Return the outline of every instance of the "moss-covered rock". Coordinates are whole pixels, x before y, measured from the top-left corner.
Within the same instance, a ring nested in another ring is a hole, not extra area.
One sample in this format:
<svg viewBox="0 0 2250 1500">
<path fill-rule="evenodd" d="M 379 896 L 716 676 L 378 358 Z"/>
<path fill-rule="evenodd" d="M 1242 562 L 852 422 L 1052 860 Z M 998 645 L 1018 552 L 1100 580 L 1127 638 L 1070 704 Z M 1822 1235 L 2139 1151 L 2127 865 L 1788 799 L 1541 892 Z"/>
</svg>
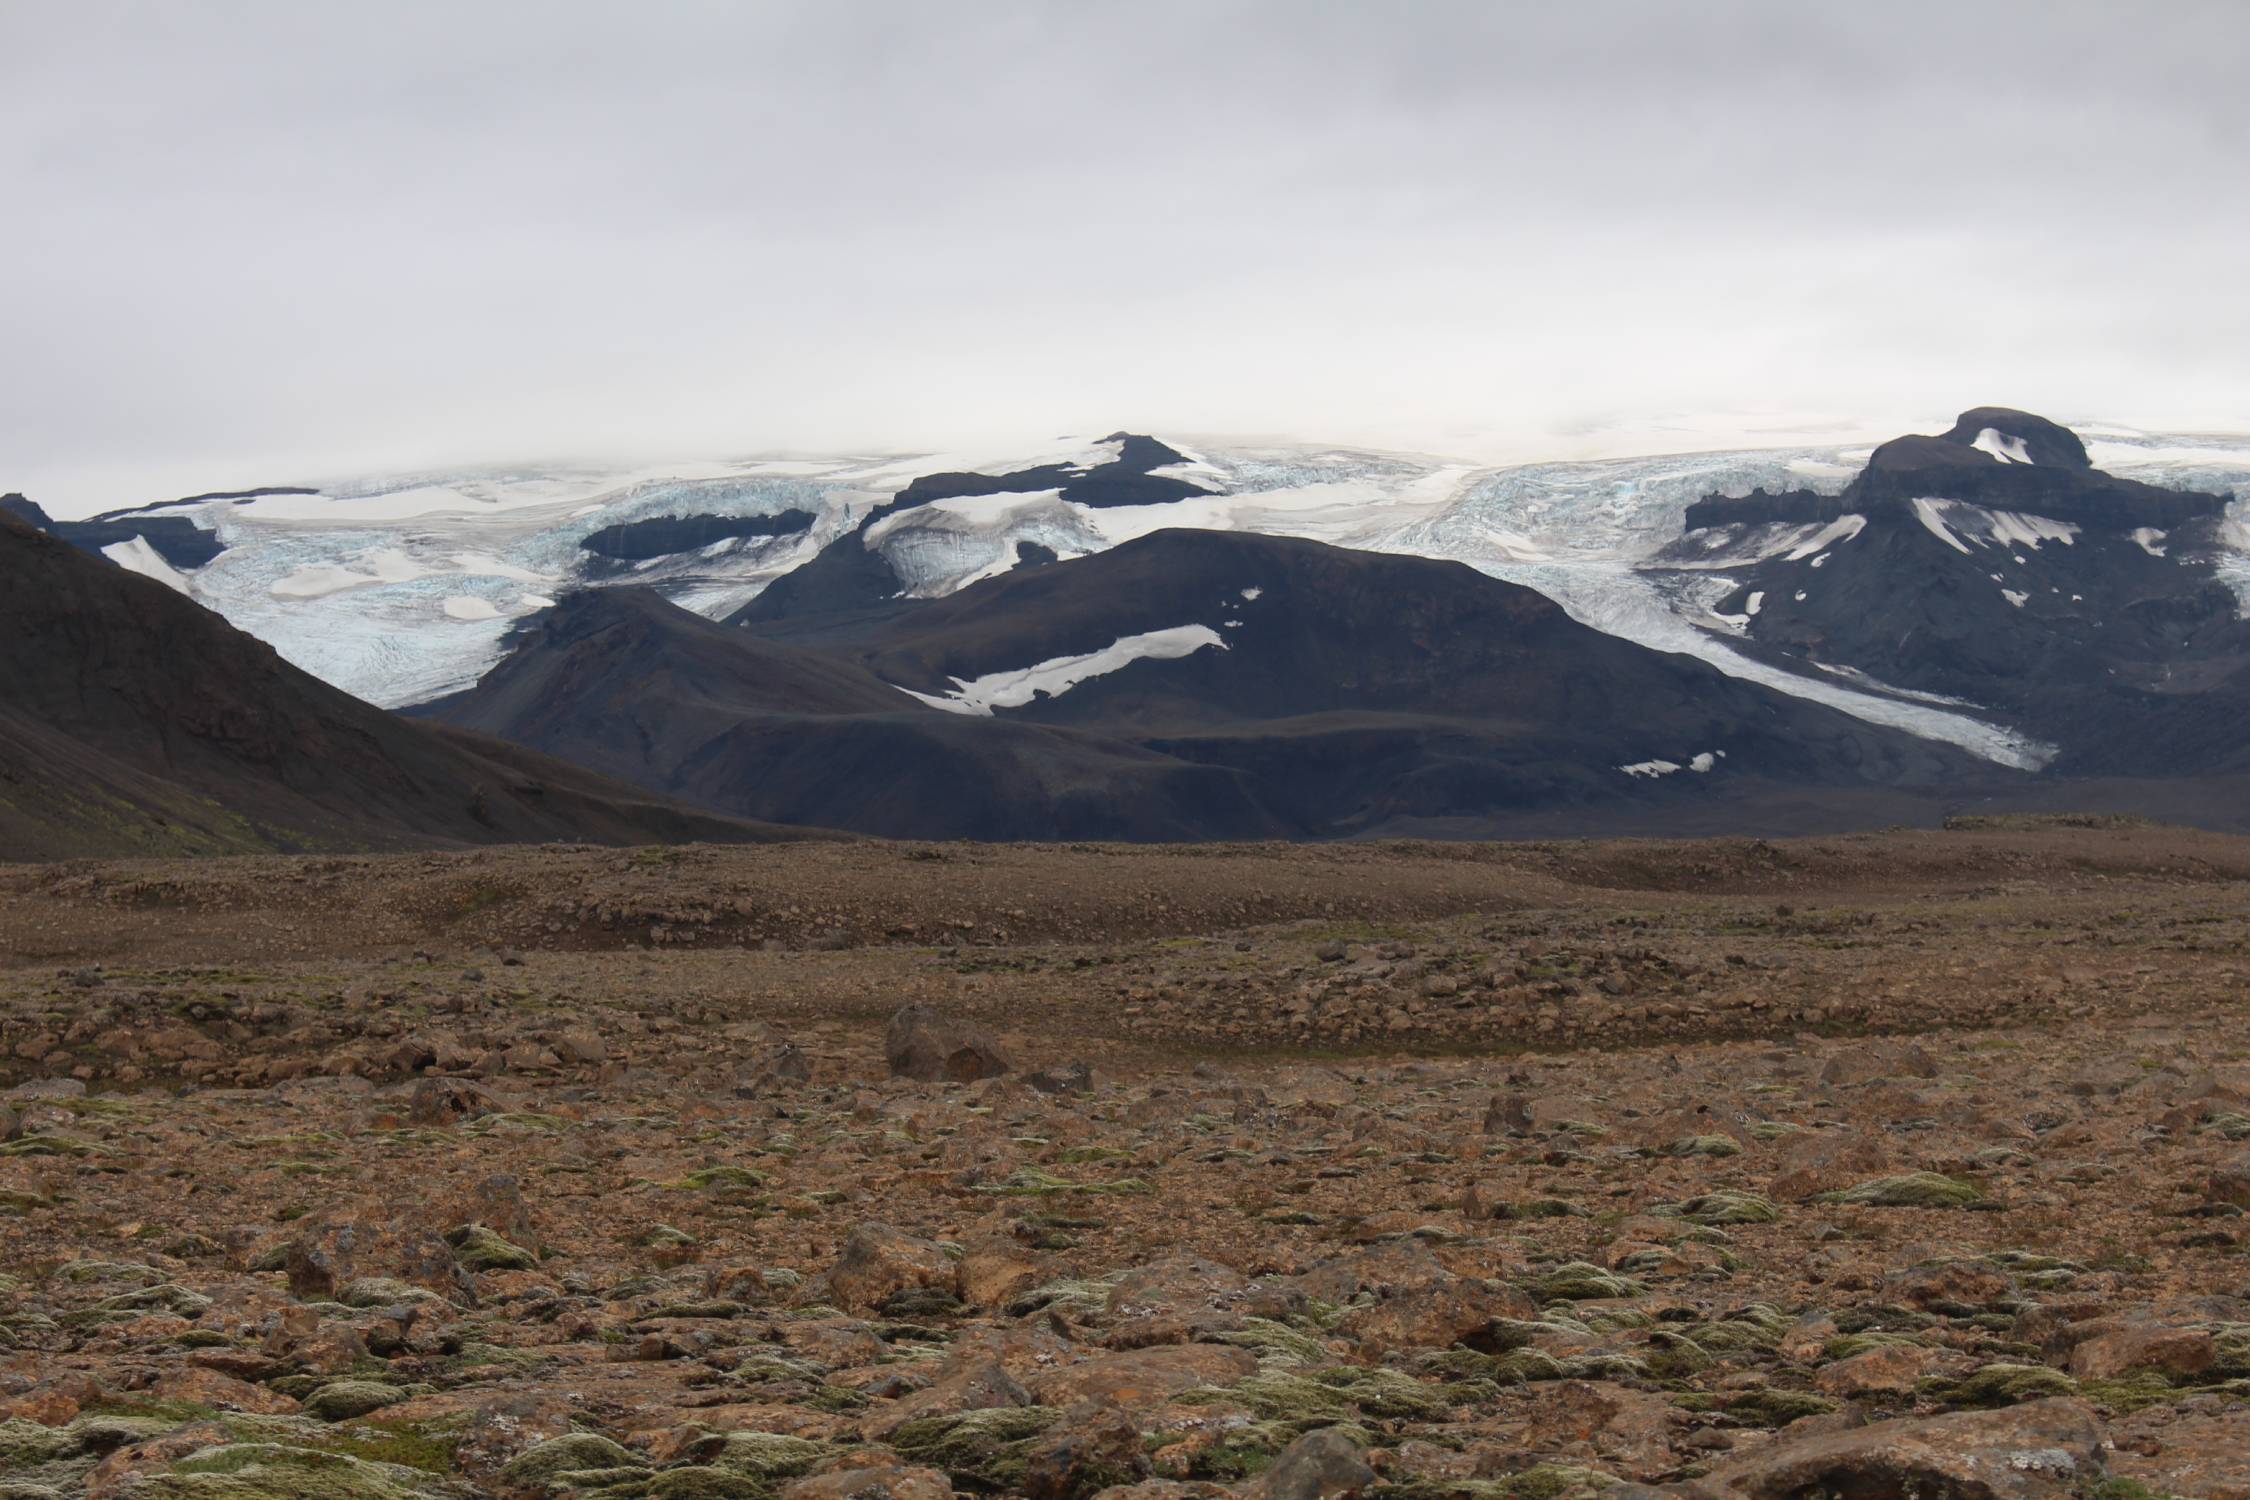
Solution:
<svg viewBox="0 0 2250 1500">
<path fill-rule="evenodd" d="M 1837 1362 L 1880 1347 L 1920 1345 L 1923 1341 L 1919 1335 L 1890 1331 L 1866 1331 L 1846 1334 L 1829 1340 L 1821 1349 L 1824 1362 Z"/>
<path fill-rule="evenodd" d="M 1220 1393 L 1220 1398 L 1241 1401 L 1262 1417 L 1304 1430 L 1351 1421 L 1356 1415 L 1376 1420 L 1435 1420 L 1474 1394 L 1453 1384 L 1428 1383 L 1397 1370 L 1345 1366 L 1302 1374 L 1265 1370 Z"/>
<path fill-rule="evenodd" d="M 340 1286 L 335 1295 L 336 1304 L 349 1309 L 372 1309 L 419 1303 L 437 1302 L 445 1300 L 426 1289 L 392 1278 L 371 1276 L 353 1279 Z"/>
<path fill-rule="evenodd" d="M 535 1445 L 512 1460 L 500 1472 L 501 1483 L 508 1489 L 550 1494 L 566 1488 L 580 1487 L 573 1478 L 593 1471 L 613 1475 L 613 1483 L 631 1473 L 646 1474 L 649 1468 L 643 1459 L 608 1438 L 589 1433 L 569 1433 Z"/>
<path fill-rule="evenodd" d="M 739 1165 L 728 1164 L 706 1167 L 693 1171 L 669 1185 L 675 1189 L 687 1191 L 719 1190 L 724 1191 L 756 1190 L 767 1186 L 767 1179 L 755 1170 Z"/>
<path fill-rule="evenodd" d="M 168 1283 L 119 1293 L 103 1299 L 94 1305 L 96 1312 L 165 1313 L 188 1319 L 197 1318 L 212 1305 L 210 1299 L 185 1287 Z"/>
<path fill-rule="evenodd" d="M 1874 1179 L 1849 1188 L 1822 1195 L 1819 1201 L 1861 1206 L 1931 1208 L 1963 1207 L 1983 1201 L 1984 1195 L 1975 1185 L 1932 1172 L 1916 1172 Z"/>
<path fill-rule="evenodd" d="M 843 1451 L 834 1444 L 784 1434 L 737 1432 L 719 1436 L 707 1446 L 699 1443 L 692 1451 L 697 1461 L 723 1471 L 769 1484 L 803 1475 Z"/>
<path fill-rule="evenodd" d="M 635 1489 L 650 1500 L 768 1500 L 774 1489 L 769 1482 L 708 1465 L 684 1465 L 656 1473 Z"/>
<path fill-rule="evenodd" d="M 1665 1154 L 1675 1157 L 1692 1157 L 1725 1158 L 1740 1154 L 1742 1148 L 1735 1140 L 1722 1135 L 1696 1135 L 1675 1140 L 1665 1147 Z"/>
<path fill-rule="evenodd" d="M 75 1494 L 85 1475 L 104 1456 L 118 1448 L 158 1435 L 179 1425 L 178 1415 L 152 1413 L 131 1415 L 85 1415 L 61 1427 L 50 1427 L 18 1418 L 0 1422 L 0 1481 L 52 1488 Z"/>
<path fill-rule="evenodd" d="M 1993 1363 L 1956 1380 L 1934 1378 L 1921 1381 L 1916 1388 L 1916 1399 L 1956 1409 L 1990 1409 L 2014 1405 L 2025 1401 L 2077 1394 L 2077 1383 L 2062 1372 L 2043 1365 Z"/>
<path fill-rule="evenodd" d="M 305 1413 L 323 1421 L 334 1422 L 360 1417 L 406 1399 L 408 1393 L 397 1387 L 379 1381 L 348 1379 L 326 1383 L 305 1397 L 302 1403 Z"/>
<path fill-rule="evenodd" d="M 1217 1341 L 1251 1349 L 1263 1363 L 1301 1366 L 1325 1364 L 1332 1356 L 1314 1335 L 1286 1323 L 1264 1318 L 1252 1317 L 1245 1319 L 1243 1328 L 1218 1335 Z"/>
<path fill-rule="evenodd" d="M 1767 1199 L 1748 1193 L 1720 1190 L 1696 1196 L 1683 1202 L 1658 1208 L 1657 1213 L 1682 1219 L 1701 1226 L 1756 1224 L 1776 1222 L 1781 1218 L 1781 1210 Z"/>
<path fill-rule="evenodd" d="M 1048 1407 L 1032 1406 L 988 1409 L 914 1420 L 891 1434 L 890 1446 L 912 1462 L 943 1470 L 959 1485 L 982 1490 L 1007 1490 L 1020 1488 L 1032 1443 L 1058 1420 L 1059 1413 Z"/>
<path fill-rule="evenodd" d="M 1570 1262 L 1518 1281 L 1519 1287 L 1540 1303 L 1640 1297 L 1650 1291 L 1646 1283 L 1587 1262 Z"/>
<path fill-rule="evenodd" d="M 1690 1410 L 1720 1413 L 1733 1424 L 1763 1428 L 1777 1428 L 1807 1416 L 1828 1414 L 1838 1409 L 1836 1402 L 1805 1392 L 1758 1386 L 1720 1398 L 1699 1394 L 1676 1398 L 1678 1404 Z"/>
<path fill-rule="evenodd" d="M 1599 1471 L 1571 1465 L 1543 1464 L 1502 1478 L 1469 1480 L 1458 1479 L 1428 1480 L 1412 1479 L 1377 1486 L 1369 1492 L 1370 1500 L 1587 1500 L 1620 1483 L 1616 1477 Z"/>
<path fill-rule="evenodd" d="M 207 1448 L 175 1462 L 170 1472 L 142 1478 L 134 1493 L 152 1500 L 447 1500 L 474 1495 L 466 1486 L 447 1481 L 418 1469 L 369 1461 L 338 1453 L 281 1444 L 237 1443 Z"/>
<path fill-rule="evenodd" d="M 475 1272 L 532 1270 L 539 1265 L 537 1254 L 511 1242 L 494 1230 L 481 1224 L 470 1224 L 453 1229 L 445 1237 L 462 1267 Z"/>
<path fill-rule="evenodd" d="M 1558 1197 L 1548 1196 L 1519 1200 L 1506 1200 L 1493 1204 L 1489 1217 L 1498 1220 L 1516 1222 L 1589 1216 L 1586 1209 L 1570 1200 Z"/>
</svg>

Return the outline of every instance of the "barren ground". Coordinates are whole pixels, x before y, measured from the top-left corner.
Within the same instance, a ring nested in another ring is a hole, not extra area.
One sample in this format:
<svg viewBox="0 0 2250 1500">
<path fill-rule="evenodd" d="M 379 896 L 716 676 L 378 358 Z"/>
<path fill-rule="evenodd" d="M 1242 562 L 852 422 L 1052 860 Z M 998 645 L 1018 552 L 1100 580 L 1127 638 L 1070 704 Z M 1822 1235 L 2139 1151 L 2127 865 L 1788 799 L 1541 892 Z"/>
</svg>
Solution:
<svg viewBox="0 0 2250 1500">
<path fill-rule="evenodd" d="M 1723 1495 L 1885 1494 L 1910 1440 L 1975 1470 L 1975 1452 L 2059 1454 L 1974 1494 L 2250 1496 L 2250 1022 L 2250 840 L 2164 829 L 2037 826 L 1788 841 L 1147 849 L 859 844 L 0 866 L 0 1497 L 393 1500 L 469 1491 L 614 1500 L 907 1500 L 967 1493 L 1336 1496 L 1358 1487 L 1401 1496 L 1573 1496 L 1618 1480 Z M 910 1003 L 990 1034 L 940 1046 L 974 1082 L 892 1077 L 884 1028 Z"/>
</svg>

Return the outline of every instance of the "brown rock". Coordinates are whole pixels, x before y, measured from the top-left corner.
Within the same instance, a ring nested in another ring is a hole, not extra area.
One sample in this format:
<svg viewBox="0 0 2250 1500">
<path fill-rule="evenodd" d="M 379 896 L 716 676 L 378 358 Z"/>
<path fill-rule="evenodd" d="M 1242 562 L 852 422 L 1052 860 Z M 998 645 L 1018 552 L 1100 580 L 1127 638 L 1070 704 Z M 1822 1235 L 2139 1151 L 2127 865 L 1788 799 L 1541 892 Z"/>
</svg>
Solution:
<svg viewBox="0 0 2250 1500">
<path fill-rule="evenodd" d="M 2132 1315 L 2106 1319 L 2072 1329 L 2069 1372 L 2080 1379 L 2107 1379 L 2145 1368 L 2181 1376 L 2196 1376 L 2208 1370 L 2216 1359 L 2215 1339 L 2208 1327 L 2164 1321 L 2148 1315 Z"/>
<path fill-rule="evenodd" d="M 48 1427 L 64 1427 L 79 1415 L 82 1408 L 74 1399 L 57 1391 L 43 1390 L 0 1399 L 0 1421 L 25 1421 Z"/>
<path fill-rule="evenodd" d="M 109 1453 L 86 1476 L 82 1492 L 85 1500 L 114 1500 L 133 1491 L 143 1477 L 167 1471 L 174 1462 L 204 1448 L 232 1441 L 224 1426 L 217 1422 L 202 1422 L 186 1425 L 154 1438 L 122 1446 Z"/>
<path fill-rule="evenodd" d="M 1518 1289 L 1473 1278 L 1462 1278 L 1443 1284 L 1421 1287 L 1349 1312 L 1338 1325 L 1338 1333 L 1357 1342 L 1365 1356 L 1377 1359 L 1395 1352 L 1416 1349 L 1447 1349 L 1461 1343 L 1474 1343 L 1497 1318 L 1527 1319 L 1537 1317 L 1537 1305 Z"/>
<path fill-rule="evenodd" d="M 1821 1368 L 1814 1376 L 1814 1387 L 1822 1394 L 1847 1400 L 1881 1396 L 1899 1396 L 1911 1394 L 1918 1380 L 1931 1368 L 1935 1352 L 1915 1346 L 1878 1346 Z"/>
<path fill-rule="evenodd" d="M 740 1066 L 735 1073 L 732 1086 L 738 1096 L 748 1098 L 787 1091 L 809 1083 L 812 1077 L 811 1060 L 803 1050 L 791 1043 L 782 1043 L 767 1048 Z"/>
<path fill-rule="evenodd" d="M 795 1480 L 780 1490 L 780 1500 L 953 1500 L 954 1492 L 949 1478 L 942 1471 L 924 1467 L 848 1467 Z"/>
<path fill-rule="evenodd" d="M 1704 1478 L 1666 1491 L 1705 1500 L 1799 1500 L 1818 1494 L 1848 1497 L 1896 1497 L 1916 1494 L 1943 1495 L 1955 1500 L 2066 1500 L 2101 1475 L 2102 1430 L 2091 1406 L 2078 1400 L 2064 1398 L 2029 1402 L 2000 1410 L 1903 1418 L 1798 1438 L 1785 1435 L 1747 1455 L 1723 1463 Z"/>
<path fill-rule="evenodd" d="M 1070 1407 L 1029 1448 L 1022 1488 L 1027 1500 L 1069 1500 L 1147 1475 L 1150 1467 L 1137 1424 L 1122 1410 L 1102 1402 L 1083 1402 Z"/>
<path fill-rule="evenodd" d="M 970 1082 L 1011 1072 L 1013 1064 L 998 1042 L 981 1028 L 950 1018 L 925 1005 L 908 1005 L 893 1015 L 885 1036 L 885 1053 L 892 1075 L 927 1082 L 941 1081 Z"/>
<path fill-rule="evenodd" d="M 427 1077 L 417 1081 L 408 1098 L 407 1117 L 410 1123 L 422 1126 L 446 1126 L 500 1112 L 501 1107 L 495 1096 L 472 1082 L 456 1078 Z"/>
<path fill-rule="evenodd" d="M 1928 1079 L 1936 1077 L 1939 1070 L 1935 1059 L 1922 1045 L 1910 1043 L 1870 1043 L 1848 1048 L 1830 1058 L 1820 1073 L 1820 1082 L 1832 1086 L 1865 1084 L 1888 1078 Z"/>
<path fill-rule="evenodd" d="M 2250 1211 L 2250 1151 L 2242 1151 L 2211 1167 L 2206 1187 L 2206 1197 L 2215 1204 L 2228 1204 Z"/>
<path fill-rule="evenodd" d="M 1193 1341 L 1239 1328 L 1248 1316 L 1280 1315 L 1303 1303 L 1301 1295 L 1271 1284 L 1260 1285 L 1224 1266 L 1192 1256 L 1177 1256 L 1159 1260 L 1130 1272 L 1113 1286 L 1107 1305 L 1110 1326 L 1107 1342 L 1117 1349 Z"/>
<path fill-rule="evenodd" d="M 297 1412 L 300 1403 L 286 1395 L 208 1368 L 186 1366 L 166 1372 L 149 1391 L 157 1399 L 256 1415 L 276 1415 Z"/>
<path fill-rule="evenodd" d="M 1807 1132 L 1787 1138 L 1780 1151 L 1767 1196 L 1784 1201 L 1802 1201 L 1823 1192 L 1840 1189 L 1887 1171 L 1893 1162 L 1891 1154 L 1878 1138 L 1850 1129 Z"/>
<path fill-rule="evenodd" d="M 459 1190 L 437 1199 L 421 1218 L 424 1225 L 442 1234 L 465 1225 L 483 1225 L 513 1244 L 535 1252 L 545 1244 L 545 1237 L 514 1173 L 500 1173 L 487 1176 Z"/>
<path fill-rule="evenodd" d="M 970 1248 L 958 1265 L 958 1285 L 961 1298 L 972 1306 L 994 1311 L 1005 1306 L 1010 1300 L 1052 1278 L 1052 1261 L 1006 1236 L 994 1236 Z"/>
<path fill-rule="evenodd" d="M 1156 1346 L 1104 1354 L 1035 1376 L 1028 1384 L 1038 1404 L 1061 1407 L 1094 1402 L 1131 1411 L 1149 1408 L 1184 1391 L 1201 1386 L 1230 1386 L 1257 1370 L 1257 1358 L 1246 1349 L 1217 1344 L 1182 1344 Z"/>
<path fill-rule="evenodd" d="M 1458 1279 L 1420 1239 L 1406 1238 L 1380 1243 L 1331 1260 L 1297 1277 L 1294 1284 L 1308 1296 L 1340 1305 L 1367 1293 L 1385 1296 L 1447 1284 Z"/>
<path fill-rule="evenodd" d="M 968 1366 L 930 1386 L 895 1401 L 866 1417 L 859 1426 L 862 1437 L 874 1442 L 885 1440 L 907 1423 L 924 1418 L 1005 1407 L 1020 1407 L 1032 1404 L 1031 1394 L 1000 1365 L 990 1361 Z"/>
<path fill-rule="evenodd" d="M 1893 1299 L 1920 1310 L 1958 1316 L 1973 1315 L 2013 1297 L 2015 1284 L 1999 1270 L 1981 1262 L 1956 1260 L 1915 1267 L 1892 1275 L 1885 1280 L 1884 1289 Z"/>
<path fill-rule="evenodd" d="M 444 1238 L 435 1232 L 402 1224 L 385 1210 L 372 1208 L 363 1211 L 329 1210 L 302 1221 L 287 1251 L 286 1267 L 291 1294 L 306 1300 L 336 1300 L 353 1282 L 374 1278 L 398 1280 L 468 1306 L 475 1301 L 473 1284 Z"/>
<path fill-rule="evenodd" d="M 1613 1466 L 1660 1471 L 1671 1466 L 1671 1435 L 1685 1426 L 1685 1414 L 1661 1397 L 1608 1383 L 1566 1381 L 1539 1388 L 1523 1441 L 1540 1452 L 1579 1450 Z"/>
<path fill-rule="evenodd" d="M 955 1292 L 959 1282 L 955 1263 L 939 1245 L 879 1223 L 862 1223 L 851 1232 L 826 1278 L 835 1304 L 850 1311 L 872 1312 L 900 1292 L 921 1289 Z"/>
<path fill-rule="evenodd" d="M 1333 1428 L 1307 1433 L 1290 1444 L 1248 1492 L 1252 1500 L 1352 1500 L 1373 1488 L 1377 1477 L 1356 1446 Z"/>
</svg>

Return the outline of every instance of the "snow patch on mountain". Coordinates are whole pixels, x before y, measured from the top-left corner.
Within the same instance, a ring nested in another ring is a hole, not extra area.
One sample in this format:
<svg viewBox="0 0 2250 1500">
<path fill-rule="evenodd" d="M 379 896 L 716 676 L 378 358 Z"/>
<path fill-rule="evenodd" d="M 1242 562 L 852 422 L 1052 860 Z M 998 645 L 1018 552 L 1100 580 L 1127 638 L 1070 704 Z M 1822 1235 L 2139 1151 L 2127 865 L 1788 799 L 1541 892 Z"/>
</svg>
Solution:
<svg viewBox="0 0 2250 1500">
<path fill-rule="evenodd" d="M 2030 464 L 2035 463 L 2028 451 L 2026 440 L 2019 436 L 2005 434 L 1991 426 L 1982 429 L 1972 443 L 1973 447 L 1988 454 L 2003 463 Z"/>
<path fill-rule="evenodd" d="M 448 618 L 459 621 L 481 621 L 500 618 L 503 612 L 489 600 L 475 595 L 456 595 L 446 597 L 442 602 L 443 612 Z"/>
<path fill-rule="evenodd" d="M 1727 753 L 1721 749 L 1694 754 L 1684 763 L 1661 759 L 1652 759 L 1619 766 L 1615 768 L 1629 777 L 1655 779 L 1685 770 L 1697 774 L 1708 774 Z"/>
<path fill-rule="evenodd" d="M 183 594 L 193 593 L 189 579 L 171 566 L 142 535 L 135 535 L 128 540 L 111 544 L 101 549 L 102 555 L 129 571 L 152 578 Z"/>
<path fill-rule="evenodd" d="M 2022 546 L 2036 551 L 2047 541 L 2073 546 L 2081 530 L 2078 525 L 2032 514 L 1994 510 L 1961 501 L 1919 497 L 1911 502 L 1915 516 L 1925 528 L 1962 555 L 1973 555 L 1971 543 L 1980 549 L 1991 545 L 2004 549 Z"/>
<path fill-rule="evenodd" d="M 1087 679 L 1115 672 L 1139 660 L 1171 660 L 1187 657 L 1207 647 L 1230 649 L 1215 629 L 1201 624 L 1174 627 L 1122 637 L 1096 652 L 1050 659 L 1023 669 L 987 674 L 968 680 L 954 678 L 954 691 L 933 696 L 902 687 L 898 690 L 930 706 L 966 715 L 991 716 L 996 708 L 1023 707 L 1042 695 L 1058 696 Z"/>
</svg>

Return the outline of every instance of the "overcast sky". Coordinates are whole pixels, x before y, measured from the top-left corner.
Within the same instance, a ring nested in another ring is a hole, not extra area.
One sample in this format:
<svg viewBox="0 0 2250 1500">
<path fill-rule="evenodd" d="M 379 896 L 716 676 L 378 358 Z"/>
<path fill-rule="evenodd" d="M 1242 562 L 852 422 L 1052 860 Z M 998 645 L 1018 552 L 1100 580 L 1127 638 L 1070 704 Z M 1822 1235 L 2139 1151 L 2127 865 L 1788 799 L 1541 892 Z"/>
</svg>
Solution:
<svg viewBox="0 0 2250 1500">
<path fill-rule="evenodd" d="M 807 3 L 0 0 L 0 481 L 69 514 L 201 488 L 476 460 L 966 446 L 1128 426 L 1188 434 L 1270 434 L 1513 459 L 1777 440 L 1800 428 L 1885 435 L 1985 401 L 2162 427 L 2250 429 L 2250 3 L 1977 3 L 1301 0 L 817 0 Z"/>
</svg>

